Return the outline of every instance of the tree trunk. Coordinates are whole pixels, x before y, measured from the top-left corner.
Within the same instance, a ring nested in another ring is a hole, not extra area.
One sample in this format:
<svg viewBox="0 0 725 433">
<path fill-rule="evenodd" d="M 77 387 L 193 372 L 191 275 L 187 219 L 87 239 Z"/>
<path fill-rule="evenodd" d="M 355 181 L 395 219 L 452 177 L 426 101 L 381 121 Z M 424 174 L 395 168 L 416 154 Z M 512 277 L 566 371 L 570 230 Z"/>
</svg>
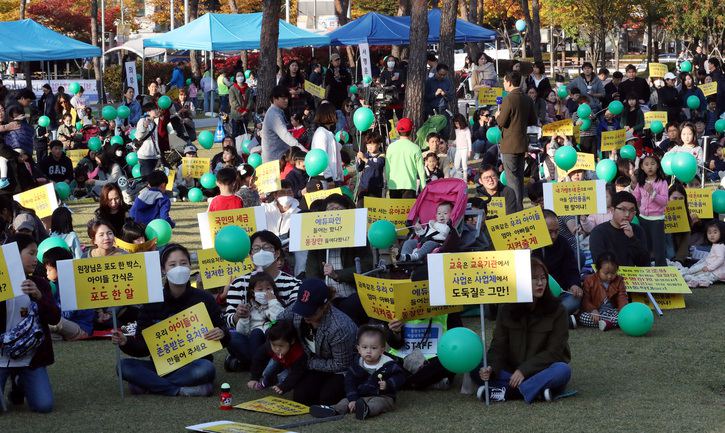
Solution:
<svg viewBox="0 0 725 433">
<path fill-rule="evenodd" d="M 338 20 L 338 25 L 342 26 L 348 23 L 348 19 L 347 14 L 350 0 L 334 0 L 334 4 L 335 14 Z M 352 70 L 355 66 L 355 61 L 354 52 L 351 46 L 347 46 L 345 51 L 347 55 L 348 66 Z"/>
<path fill-rule="evenodd" d="M 410 0 L 399 0 L 398 7 L 397 16 L 410 16 L 411 6 Z M 402 60 L 404 52 L 403 53 L 404 48 L 401 46 L 393 46 L 391 51 L 391 55 Z"/>
<path fill-rule="evenodd" d="M 256 104 L 258 109 L 266 109 L 270 103 L 269 99 L 272 89 L 276 83 L 276 69 L 279 31 L 279 18 L 281 6 L 281 0 L 264 0 L 263 16 L 260 43 L 260 50 L 259 69 Z"/>
<path fill-rule="evenodd" d="M 458 113 L 457 106 L 456 90 L 458 80 L 455 73 L 454 60 L 457 8 L 458 0 L 442 0 L 440 39 L 439 48 L 440 53 L 439 58 L 440 63 L 446 64 L 450 69 L 448 76 L 454 90 L 453 94 L 449 96 L 448 102 L 450 111 L 454 113 Z"/>
<path fill-rule="evenodd" d="M 428 38 L 427 4 L 426 0 L 412 0 L 411 15 L 410 54 L 408 65 L 408 75 L 406 84 L 405 101 L 405 116 L 411 119 L 416 129 L 422 125 L 423 121 L 424 89 L 426 77 L 427 37 Z"/>
<path fill-rule="evenodd" d="M 477 13 L 477 0 L 470 0 L 470 7 L 476 9 L 473 13 L 469 8 L 468 0 L 459 0 L 460 16 L 463 19 L 477 24 L 475 20 L 475 17 Z M 476 43 L 466 43 L 466 52 L 474 65 L 483 47 Z"/>
<path fill-rule="evenodd" d="M 233 14 L 237 14 L 238 12 L 238 8 L 236 4 L 235 0 L 228 0 L 228 5 L 231 13 Z"/>
<path fill-rule="evenodd" d="M 91 0 L 90 9 L 91 40 L 91 44 L 98 47 L 98 0 Z M 103 90 L 101 80 L 100 58 L 94 57 L 92 61 L 97 88 L 98 89 L 99 101 L 103 101 Z"/>
<path fill-rule="evenodd" d="M 653 32 L 652 27 L 653 29 L 653 24 L 651 14 L 648 10 L 647 19 L 647 34 L 648 38 L 647 47 L 647 59 L 648 63 L 653 61 Z"/>
<path fill-rule="evenodd" d="M 193 77 L 200 77 L 201 75 L 199 66 L 197 50 L 190 50 L 190 66 Z M 198 18 L 198 12 L 199 0 L 189 0 L 189 18 L 190 22 Z M 230 4 L 234 2 L 234 0 L 230 0 Z"/>
<path fill-rule="evenodd" d="M 539 4 L 539 0 L 531 0 L 531 7 L 530 9 L 528 0 L 521 0 L 521 7 L 527 24 L 528 34 L 531 45 L 531 51 L 534 61 L 543 61 L 540 44 L 540 31 Z M 525 56 L 525 40 L 522 35 L 522 56 Z"/>
</svg>

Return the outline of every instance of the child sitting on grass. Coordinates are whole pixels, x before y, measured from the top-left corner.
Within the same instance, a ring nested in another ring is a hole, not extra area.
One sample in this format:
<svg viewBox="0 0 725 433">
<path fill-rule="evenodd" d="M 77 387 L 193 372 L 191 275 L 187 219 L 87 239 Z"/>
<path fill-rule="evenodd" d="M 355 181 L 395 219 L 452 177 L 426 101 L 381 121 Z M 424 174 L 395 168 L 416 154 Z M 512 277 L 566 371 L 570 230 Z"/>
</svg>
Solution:
<svg viewBox="0 0 725 433">
<path fill-rule="evenodd" d="M 277 299 L 275 294 L 276 290 L 275 281 L 273 277 L 264 272 L 258 272 L 250 278 L 246 296 L 248 307 L 248 312 L 245 316 L 240 317 L 236 324 L 236 330 L 240 335 L 242 339 L 247 340 L 246 346 L 249 348 L 248 356 L 250 360 L 265 341 L 265 332 L 277 318 L 277 316 L 285 309 Z"/>
<path fill-rule="evenodd" d="M 142 190 L 139 195 L 135 200 L 130 210 L 130 217 L 137 223 L 145 225 L 155 219 L 162 219 L 167 221 L 173 229 L 175 223 L 171 218 L 169 214 L 171 206 L 171 201 L 165 194 L 168 178 L 164 172 L 160 171 L 153 171 L 148 176 L 148 187 Z"/>
<path fill-rule="evenodd" d="M 683 276 L 689 287 L 708 287 L 717 281 L 725 280 L 725 245 L 723 242 L 723 223 L 714 218 L 705 225 L 707 243 L 711 245 L 711 249 L 707 255 L 692 266 L 688 268 L 682 266 L 676 262 L 668 262 L 668 265 L 677 267 L 682 272 Z"/>
<path fill-rule="evenodd" d="M 345 385 L 346 397 L 333 406 L 314 405 L 310 407 L 310 414 L 317 418 L 324 418 L 353 412 L 358 420 L 363 420 L 393 410 L 397 391 L 401 389 L 405 381 L 405 374 L 401 367 L 391 358 L 383 354 L 386 346 L 385 332 L 380 328 L 370 325 L 363 325 L 357 332 L 357 350 L 359 355 L 345 373 Z"/>
<path fill-rule="evenodd" d="M 290 321 L 278 321 L 272 323 L 267 332 L 265 345 L 256 352 L 252 360 L 250 371 L 251 377 L 247 385 L 249 389 L 258 390 L 264 389 L 275 383 L 272 389 L 278 394 L 283 394 L 293 389 L 306 372 L 307 360 L 303 347 L 297 338 L 296 330 Z"/>
<path fill-rule="evenodd" d="M 436 219 L 429 221 L 427 225 L 422 226 L 419 222 L 415 224 L 414 228 L 417 238 L 413 238 L 406 240 L 403 244 L 398 262 L 404 262 L 424 260 L 425 256 L 430 253 L 435 249 L 441 246 L 448 236 L 451 229 L 449 225 L 450 219 L 450 215 L 453 209 L 453 204 L 450 202 L 443 202 L 438 205 L 436 215 Z"/>
<path fill-rule="evenodd" d="M 227 210 L 239 209 L 244 207 L 242 199 L 234 193 L 237 191 L 237 172 L 235 168 L 228 167 L 224 167 L 217 172 L 216 177 L 216 182 L 219 188 L 220 193 L 209 202 L 208 212 Z"/>
<path fill-rule="evenodd" d="M 615 256 L 607 252 L 602 254 L 597 258 L 596 265 L 597 272 L 587 277 L 584 281 L 582 302 L 578 321 L 581 326 L 592 327 L 599 327 L 600 330 L 605 331 L 618 326 L 618 311 L 628 304 L 628 300 L 623 278 L 617 274 L 618 266 Z"/>
<path fill-rule="evenodd" d="M 66 311 L 62 312 L 60 321 L 56 324 L 50 324 L 49 327 L 52 333 L 67 341 L 75 341 L 85 339 L 92 335 L 95 315 L 95 311 L 91 309 L 89 310 L 82 310 Z M 63 260 L 70 260 L 74 258 L 73 254 L 69 251 L 62 248 L 56 247 L 48 250 L 43 254 L 43 263 L 56 305 L 60 308 L 60 294 L 58 288 L 58 279 L 57 262 Z"/>
</svg>

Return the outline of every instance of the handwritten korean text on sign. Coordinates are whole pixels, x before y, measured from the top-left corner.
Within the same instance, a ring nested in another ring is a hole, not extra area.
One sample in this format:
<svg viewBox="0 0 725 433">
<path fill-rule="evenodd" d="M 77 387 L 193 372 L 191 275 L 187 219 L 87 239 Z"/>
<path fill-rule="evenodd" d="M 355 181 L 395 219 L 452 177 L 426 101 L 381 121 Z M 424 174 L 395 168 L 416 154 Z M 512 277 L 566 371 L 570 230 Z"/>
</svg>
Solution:
<svg viewBox="0 0 725 433">
<path fill-rule="evenodd" d="M 291 252 L 305 250 L 313 250 L 333 248 L 343 248 L 365 246 L 367 241 L 367 208 L 336 211 L 301 213 L 294 214 L 291 219 L 289 248 Z"/>
<path fill-rule="evenodd" d="M 249 256 L 241 263 L 225 261 L 216 252 L 214 248 L 209 249 L 199 250 L 197 252 L 200 273 L 203 285 L 205 289 L 222 287 L 230 283 L 231 278 L 236 278 L 250 273 L 254 270 L 254 266 Z"/>
<path fill-rule="evenodd" d="M 386 220 L 392 222 L 398 228 L 406 227 L 407 216 L 416 199 L 397 199 L 370 197 L 365 196 L 364 199 L 364 207 L 368 209 L 367 218 L 368 222 L 368 226 L 379 220 Z"/>
<path fill-rule="evenodd" d="M 231 225 L 237 225 L 244 229 L 250 236 L 257 231 L 264 230 L 267 228 L 264 210 L 261 206 L 212 212 L 206 212 L 197 214 L 197 218 L 199 226 L 202 248 L 206 249 L 214 247 L 214 238 L 219 231 L 224 227 Z"/>
<path fill-rule="evenodd" d="M 546 226 L 545 220 L 541 208 L 537 206 L 518 212 L 509 215 L 505 215 L 495 219 L 486 221 L 486 225 L 491 236 L 494 246 L 497 251 L 518 249 L 535 249 L 544 247 L 553 244 Z"/>
</svg>

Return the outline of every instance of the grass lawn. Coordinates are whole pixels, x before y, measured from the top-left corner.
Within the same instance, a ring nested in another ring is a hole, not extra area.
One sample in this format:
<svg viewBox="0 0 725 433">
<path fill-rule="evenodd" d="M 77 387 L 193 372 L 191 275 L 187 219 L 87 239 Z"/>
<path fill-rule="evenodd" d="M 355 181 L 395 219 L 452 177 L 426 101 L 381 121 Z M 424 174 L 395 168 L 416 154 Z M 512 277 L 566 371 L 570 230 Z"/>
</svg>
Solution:
<svg viewBox="0 0 725 433">
<path fill-rule="evenodd" d="M 362 423 L 353 418 L 293 429 L 302 432 L 478 432 L 485 431 L 528 432 L 566 431 L 575 432 L 725 432 L 725 321 L 721 320 L 725 303 L 725 287 L 721 286 L 697 290 L 686 298 L 688 309 L 667 311 L 664 317 L 655 319 L 653 331 L 644 338 L 629 338 L 618 330 L 602 333 L 597 330 L 579 329 L 570 334 L 573 375 L 569 388 L 579 391 L 577 396 L 552 403 L 539 403 L 529 406 L 520 401 L 494 405 L 488 408 L 474 398 L 459 394 L 460 377 L 450 391 L 404 392 L 399 395 L 397 411 Z M 227 412 L 218 410 L 218 395 L 208 398 L 172 398 L 156 396 L 131 396 L 121 399 L 115 374 L 115 351 L 109 340 L 54 344 L 56 362 L 49 370 L 55 398 L 55 411 L 48 415 L 31 414 L 26 407 L 11 407 L 10 412 L 0 415 L 0 432 L 181 432 L 188 425 L 222 419 L 271 426 L 297 421 L 304 417 L 285 418 L 239 410 Z M 173 240 L 195 249 L 200 247 L 195 213 L 206 210 L 204 204 L 175 203 L 171 214 L 177 222 Z M 235 404 L 263 396 L 268 392 L 251 392 L 246 389 L 247 373 L 226 373 L 223 369 L 224 352 L 215 354 L 217 369 L 217 386 L 223 382 L 231 383 Z M 97 205 L 73 205 L 76 229 L 81 239 L 87 241 L 84 225 Z M 478 319 L 468 319 L 467 324 L 478 331 Z M 493 325 L 488 321 L 487 328 L 489 341 Z"/>
</svg>

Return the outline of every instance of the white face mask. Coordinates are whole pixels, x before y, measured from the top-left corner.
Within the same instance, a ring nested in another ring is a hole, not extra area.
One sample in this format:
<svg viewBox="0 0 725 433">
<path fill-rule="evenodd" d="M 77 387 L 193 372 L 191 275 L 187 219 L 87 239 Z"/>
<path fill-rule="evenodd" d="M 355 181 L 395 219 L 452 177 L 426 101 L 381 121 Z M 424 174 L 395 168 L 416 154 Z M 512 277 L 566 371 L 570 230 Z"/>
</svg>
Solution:
<svg viewBox="0 0 725 433">
<path fill-rule="evenodd" d="M 264 292 L 255 292 L 254 295 L 255 301 L 260 304 L 264 305 L 268 304 L 268 301 L 266 297 L 266 293 Z"/>
<path fill-rule="evenodd" d="M 284 208 L 288 208 L 291 206 L 293 199 L 294 201 L 293 197 L 289 196 L 281 196 L 276 199 L 280 206 Z"/>
<path fill-rule="evenodd" d="M 393 61 L 388 61 L 387 63 L 387 67 L 391 69 L 394 68 L 395 64 L 395 62 Z"/>
<path fill-rule="evenodd" d="M 273 252 L 262 250 L 252 255 L 252 260 L 254 265 L 263 269 L 268 267 L 274 263 L 276 259 Z"/>
<path fill-rule="evenodd" d="M 108 129 L 108 127 L 100 127 L 99 129 L 102 131 L 107 131 Z"/>
<path fill-rule="evenodd" d="M 176 266 L 166 273 L 167 280 L 172 284 L 177 285 L 184 285 L 189 282 L 191 272 L 191 268 L 184 266 Z"/>
<path fill-rule="evenodd" d="M 245 78 L 243 77 L 236 77 L 236 82 L 239 84 L 243 84 L 245 80 Z"/>
<path fill-rule="evenodd" d="M 121 150 L 117 150 L 115 153 L 116 156 L 118 157 L 122 157 L 123 155 L 123 151 Z"/>
</svg>

